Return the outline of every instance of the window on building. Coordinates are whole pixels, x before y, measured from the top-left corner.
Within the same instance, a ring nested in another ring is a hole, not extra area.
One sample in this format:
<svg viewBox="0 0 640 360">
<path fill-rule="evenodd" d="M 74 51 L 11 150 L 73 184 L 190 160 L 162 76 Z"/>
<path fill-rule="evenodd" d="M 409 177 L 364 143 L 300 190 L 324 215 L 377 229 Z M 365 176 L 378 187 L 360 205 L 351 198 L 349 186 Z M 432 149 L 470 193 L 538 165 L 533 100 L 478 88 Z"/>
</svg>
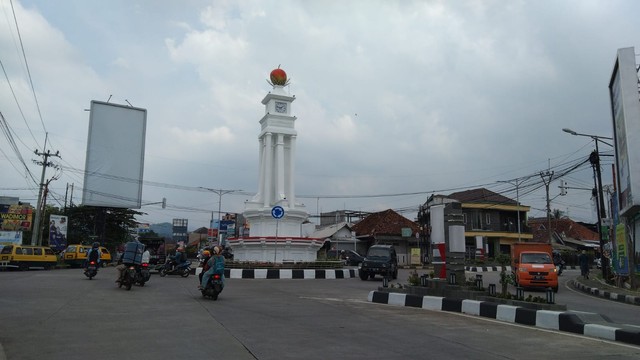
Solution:
<svg viewBox="0 0 640 360">
<path fill-rule="evenodd" d="M 482 221 L 480 212 L 476 211 L 474 211 L 473 215 L 473 219 L 472 228 L 475 229 L 481 229 L 482 227 Z"/>
</svg>

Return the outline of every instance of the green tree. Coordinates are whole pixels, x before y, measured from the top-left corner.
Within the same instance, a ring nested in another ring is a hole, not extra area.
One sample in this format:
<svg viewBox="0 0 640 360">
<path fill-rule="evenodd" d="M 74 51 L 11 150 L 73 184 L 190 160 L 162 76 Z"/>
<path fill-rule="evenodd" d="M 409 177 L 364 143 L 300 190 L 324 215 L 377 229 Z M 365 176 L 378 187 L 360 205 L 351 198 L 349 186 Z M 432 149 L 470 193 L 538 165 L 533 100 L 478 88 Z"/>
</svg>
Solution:
<svg viewBox="0 0 640 360">
<path fill-rule="evenodd" d="M 113 250 L 119 245 L 129 240 L 130 236 L 129 231 L 130 228 L 136 228 L 137 224 L 135 217 L 137 215 L 143 215 L 143 213 L 134 210 L 123 208 L 115 208 L 84 206 L 73 206 L 68 208 L 65 214 L 69 219 L 69 223 L 67 239 L 69 244 L 90 243 L 100 238 L 101 234 L 105 236 L 103 246 Z"/>
<path fill-rule="evenodd" d="M 511 260 L 510 255 L 500 253 L 496 258 L 496 262 L 501 265 L 500 282 L 502 286 L 501 292 L 502 296 L 506 295 L 508 291 L 508 285 L 513 283 L 512 274 L 508 274 L 506 271 L 506 267 L 510 264 Z"/>
<path fill-rule="evenodd" d="M 555 219 L 560 219 L 564 216 L 564 212 L 558 209 L 554 209 L 552 212 L 552 217 Z"/>
</svg>

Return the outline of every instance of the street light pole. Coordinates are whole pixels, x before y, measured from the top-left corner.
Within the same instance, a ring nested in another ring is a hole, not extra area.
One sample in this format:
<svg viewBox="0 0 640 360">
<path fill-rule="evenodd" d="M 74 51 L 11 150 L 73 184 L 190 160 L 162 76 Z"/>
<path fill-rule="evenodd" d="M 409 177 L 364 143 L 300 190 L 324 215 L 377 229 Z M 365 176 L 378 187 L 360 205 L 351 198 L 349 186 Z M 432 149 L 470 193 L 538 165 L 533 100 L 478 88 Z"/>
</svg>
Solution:
<svg viewBox="0 0 640 360">
<path fill-rule="evenodd" d="M 595 151 L 590 156 L 590 161 L 596 171 L 597 191 L 597 200 L 598 216 L 597 220 L 598 232 L 600 236 L 600 256 L 604 257 L 604 239 L 602 231 L 602 226 L 601 222 L 603 218 L 606 218 L 606 212 L 604 204 L 603 188 L 602 183 L 600 165 L 600 155 L 598 147 L 598 143 L 599 141 L 613 148 L 613 145 L 601 139 L 613 140 L 613 138 L 579 133 L 567 128 L 561 129 L 565 132 L 575 136 L 581 136 L 590 137 L 595 143 Z M 608 270 L 608 263 L 601 260 L 601 264 L 602 274 L 605 281 L 607 280 Z"/>
<path fill-rule="evenodd" d="M 218 228 L 218 245 L 222 245 L 221 242 L 222 238 L 220 229 L 221 225 L 221 200 L 223 195 L 235 192 L 241 191 L 243 190 L 232 190 L 216 189 L 201 187 L 199 188 L 215 193 L 219 196 L 218 211 L 218 221 L 219 219 Z M 212 219 L 213 221 L 213 216 Z"/>
</svg>

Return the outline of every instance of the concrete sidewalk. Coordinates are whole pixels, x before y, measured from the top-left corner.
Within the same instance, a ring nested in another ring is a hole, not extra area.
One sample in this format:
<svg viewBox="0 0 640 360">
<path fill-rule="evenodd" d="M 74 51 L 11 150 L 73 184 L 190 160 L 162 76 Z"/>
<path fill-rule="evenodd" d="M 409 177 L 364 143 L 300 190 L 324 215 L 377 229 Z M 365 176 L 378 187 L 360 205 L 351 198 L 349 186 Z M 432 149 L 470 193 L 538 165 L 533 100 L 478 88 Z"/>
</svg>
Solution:
<svg viewBox="0 0 640 360">
<path fill-rule="evenodd" d="M 583 292 L 606 299 L 640 306 L 640 292 L 613 286 L 606 283 L 601 279 L 597 278 L 594 276 L 590 276 L 589 279 L 585 279 L 581 276 L 577 276 L 572 282 L 573 287 Z"/>
</svg>

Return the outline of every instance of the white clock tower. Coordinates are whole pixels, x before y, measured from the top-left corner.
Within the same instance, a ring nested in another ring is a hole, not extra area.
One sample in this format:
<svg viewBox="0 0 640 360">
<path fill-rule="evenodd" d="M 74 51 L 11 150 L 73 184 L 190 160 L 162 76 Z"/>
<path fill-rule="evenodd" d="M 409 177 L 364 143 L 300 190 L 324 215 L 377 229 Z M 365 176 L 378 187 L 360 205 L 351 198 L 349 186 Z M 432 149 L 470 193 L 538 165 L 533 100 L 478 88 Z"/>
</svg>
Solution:
<svg viewBox="0 0 640 360">
<path fill-rule="evenodd" d="M 304 224 L 309 216 L 303 204 L 296 202 L 294 180 L 294 167 L 297 133 L 295 129 L 296 117 L 291 115 L 292 104 L 296 97 L 286 93 L 284 88 L 287 84 L 286 73 L 279 68 L 271 72 L 272 91 L 267 94 L 261 102 L 265 107 L 264 116 L 260 119 L 261 131 L 259 137 L 259 172 L 258 191 L 251 201 L 246 201 L 243 215 L 250 226 L 249 237 L 230 239 L 229 243 L 234 252 L 234 259 L 242 261 L 315 261 L 317 251 L 322 245 L 321 240 L 305 237 Z M 277 220 L 272 213 L 273 207 L 281 207 L 285 214 Z"/>
</svg>

